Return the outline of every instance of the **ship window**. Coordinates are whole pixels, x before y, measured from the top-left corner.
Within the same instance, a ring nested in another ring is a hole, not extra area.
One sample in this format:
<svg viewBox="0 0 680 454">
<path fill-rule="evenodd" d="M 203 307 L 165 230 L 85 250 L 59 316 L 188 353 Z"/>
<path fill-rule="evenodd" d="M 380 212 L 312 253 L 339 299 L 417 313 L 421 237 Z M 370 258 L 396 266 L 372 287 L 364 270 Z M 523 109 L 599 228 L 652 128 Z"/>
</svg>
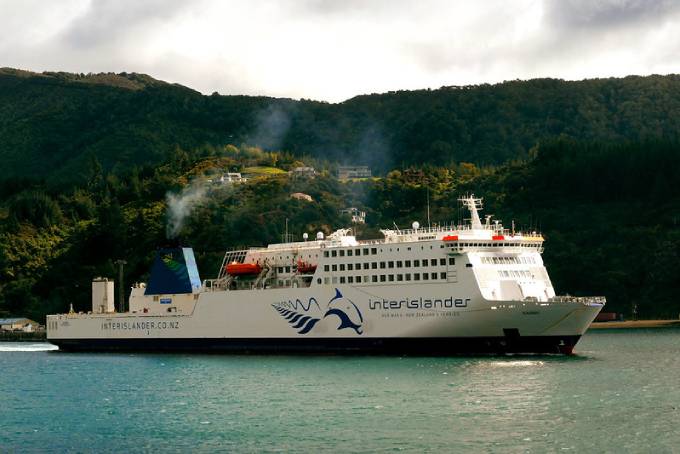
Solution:
<svg viewBox="0 0 680 454">
<path fill-rule="evenodd" d="M 353 254 L 353 250 L 349 249 L 348 251 L 347 249 L 347 256 L 352 256 Z"/>
<path fill-rule="evenodd" d="M 338 280 L 338 278 L 334 276 L 333 278 L 332 276 L 332 282 L 333 284 L 337 284 Z"/>
<path fill-rule="evenodd" d="M 414 273 L 413 277 L 415 281 L 419 281 L 420 279 L 420 273 Z"/>
<path fill-rule="evenodd" d="M 410 281 L 411 279 L 411 275 L 412 274 L 409 273 L 405 274 L 405 279 L 406 281 Z"/>
<path fill-rule="evenodd" d="M 370 263 L 366 262 L 364 263 L 363 264 L 363 269 L 365 270 L 369 269 L 369 264 Z"/>
<path fill-rule="evenodd" d="M 288 280 L 285 280 L 285 286 L 288 287 L 290 286 L 290 280 L 286 279 Z"/>
<path fill-rule="evenodd" d="M 384 275 L 380 275 L 380 282 L 385 282 L 386 280 L 386 276 Z"/>
<path fill-rule="evenodd" d="M 334 264 L 332 266 L 332 271 L 337 271 L 337 266 L 338 265 Z"/>
<path fill-rule="evenodd" d="M 341 284 L 345 283 L 345 277 L 343 276 L 340 277 L 340 282 Z"/>
<path fill-rule="evenodd" d="M 283 273 L 284 272 L 284 268 L 282 267 L 278 267 L 278 271 L 279 273 Z"/>
<path fill-rule="evenodd" d="M 360 256 L 361 254 L 361 249 L 356 249 L 355 252 L 355 256 Z"/>
<path fill-rule="evenodd" d="M 362 282 L 361 277 L 362 276 L 355 276 L 355 281 L 356 283 L 360 283 Z"/>
<path fill-rule="evenodd" d="M 352 271 L 354 267 L 353 268 L 353 263 L 352 265 L 351 263 L 347 265 L 347 269 L 348 271 Z"/>
<path fill-rule="evenodd" d="M 418 260 L 414 260 L 413 265 L 415 267 L 419 267 L 420 265 L 420 261 Z"/>
<path fill-rule="evenodd" d="M 407 247 L 407 250 L 410 251 L 411 251 L 411 247 Z"/>
<path fill-rule="evenodd" d="M 290 266 L 286 266 L 285 268 L 285 272 L 288 273 L 292 272 L 291 271 L 291 267 Z"/>
<path fill-rule="evenodd" d="M 380 268 L 383 269 L 386 267 L 386 262 L 380 262 Z"/>
<path fill-rule="evenodd" d="M 442 266 L 446 265 L 446 260 L 445 258 L 441 258 L 440 261 L 440 265 Z"/>
<path fill-rule="evenodd" d="M 369 250 L 368 248 L 364 248 L 363 251 L 363 255 L 369 255 Z"/>
<path fill-rule="evenodd" d="M 423 273 L 422 275 L 422 279 L 424 280 L 428 280 L 429 276 L 429 274 L 427 273 Z"/>
<path fill-rule="evenodd" d="M 350 283 L 353 283 L 354 279 L 353 280 L 353 276 L 348 276 L 347 280 L 349 284 Z"/>
<path fill-rule="evenodd" d="M 403 276 L 402 274 L 398 274 L 397 277 L 397 281 L 403 281 Z"/>
<path fill-rule="evenodd" d="M 340 264 L 339 270 L 342 271 L 346 270 L 345 269 L 345 264 Z"/>
<path fill-rule="evenodd" d="M 436 266 L 437 264 L 437 260 L 435 259 L 431 259 L 430 261 L 430 265 L 432 266 Z"/>
<path fill-rule="evenodd" d="M 371 281 L 373 282 L 377 282 L 377 277 L 378 276 L 374 275 L 372 276 L 371 277 Z"/>
<path fill-rule="evenodd" d="M 446 279 L 446 274 L 445 272 L 441 272 L 440 275 L 440 279 Z"/>
<path fill-rule="evenodd" d="M 409 268 L 410 266 L 411 268 L 411 262 L 410 260 L 406 260 L 405 263 L 405 267 Z"/>
<path fill-rule="evenodd" d="M 337 256 L 337 252 L 338 251 L 334 250 L 331 252 L 332 256 L 332 257 L 336 257 Z"/>
<path fill-rule="evenodd" d="M 389 261 L 388 264 L 388 268 L 394 268 L 394 261 Z"/>
<path fill-rule="evenodd" d="M 326 272 L 330 271 L 330 266 L 328 265 L 324 265 L 324 271 Z"/>
<path fill-rule="evenodd" d="M 440 244 L 440 248 L 444 248 L 444 247 L 443 243 L 441 246 Z"/>
<path fill-rule="evenodd" d="M 392 274 L 388 275 L 388 280 L 391 282 L 395 281 L 394 280 L 394 276 L 395 275 Z"/>
<path fill-rule="evenodd" d="M 455 258 L 451 257 L 450 257 L 448 262 L 450 266 L 451 265 L 455 265 Z"/>
<path fill-rule="evenodd" d="M 371 269 L 377 269 L 377 262 L 372 262 L 371 265 Z"/>
<path fill-rule="evenodd" d="M 472 268 L 472 263 L 466 263 L 465 266 L 465 268 Z"/>
<path fill-rule="evenodd" d="M 371 254 L 373 255 L 377 254 L 377 248 L 371 248 Z"/>
<path fill-rule="evenodd" d="M 328 257 L 329 255 L 328 251 L 324 251 L 324 257 Z"/>
<path fill-rule="evenodd" d="M 322 283 L 322 279 L 321 278 L 317 278 L 317 284 L 321 284 Z"/>
<path fill-rule="evenodd" d="M 329 277 L 325 277 L 324 280 L 324 284 L 328 285 L 330 283 L 330 279 Z"/>
<path fill-rule="evenodd" d="M 401 268 L 403 264 L 403 263 L 404 262 L 400 261 L 395 262 L 397 263 L 397 268 Z"/>
<path fill-rule="evenodd" d="M 342 257 L 345 255 L 345 251 L 344 250 L 340 250 L 339 252 L 339 256 Z"/>
<path fill-rule="evenodd" d="M 431 278 L 432 280 L 436 280 L 437 278 L 437 273 L 431 273 Z"/>
<path fill-rule="evenodd" d="M 355 266 L 355 270 L 360 270 L 361 268 L 361 263 L 356 263 Z"/>
</svg>

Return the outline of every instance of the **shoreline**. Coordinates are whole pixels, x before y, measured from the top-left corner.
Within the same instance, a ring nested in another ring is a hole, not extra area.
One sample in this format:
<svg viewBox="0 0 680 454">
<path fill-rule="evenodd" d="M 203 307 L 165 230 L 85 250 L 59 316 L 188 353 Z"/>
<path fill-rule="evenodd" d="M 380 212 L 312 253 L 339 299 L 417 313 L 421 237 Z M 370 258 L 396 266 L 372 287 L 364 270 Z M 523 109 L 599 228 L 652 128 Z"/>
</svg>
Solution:
<svg viewBox="0 0 680 454">
<path fill-rule="evenodd" d="M 46 341 L 46 331 L 39 331 L 37 332 L 28 333 L 22 332 L 4 332 L 0 333 L 0 342 L 25 342 Z"/>
<path fill-rule="evenodd" d="M 593 322 L 588 329 L 624 329 L 647 328 L 657 328 L 680 327 L 680 320 L 676 319 L 671 320 L 647 320 L 625 321 L 617 321 Z"/>
</svg>

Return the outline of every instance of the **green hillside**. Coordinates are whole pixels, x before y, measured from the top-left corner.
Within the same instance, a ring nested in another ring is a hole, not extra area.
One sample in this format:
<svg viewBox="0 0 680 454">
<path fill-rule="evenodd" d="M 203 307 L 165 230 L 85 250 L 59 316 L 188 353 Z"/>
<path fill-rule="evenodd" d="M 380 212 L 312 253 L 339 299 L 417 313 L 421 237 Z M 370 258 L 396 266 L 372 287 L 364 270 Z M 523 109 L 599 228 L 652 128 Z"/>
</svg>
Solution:
<svg viewBox="0 0 680 454">
<path fill-rule="evenodd" d="M 136 73 L 81 75 L 62 73 L 37 74 L 0 68 L 0 157 L 5 165 L 1 178 L 16 176 L 44 176 L 56 181 L 81 180 L 88 158 L 95 155 L 106 169 L 125 170 L 135 164 L 163 162 L 174 148 L 193 149 L 205 145 L 248 144 L 341 163 L 365 163 L 382 172 L 425 162 L 438 166 L 464 161 L 487 166 L 526 156 L 530 149 L 543 140 L 563 136 L 584 140 L 615 141 L 675 138 L 680 125 L 680 75 L 601 79 L 573 82 L 551 79 L 506 82 L 501 84 L 458 87 L 359 96 L 338 104 L 261 97 L 204 95 L 188 88 L 158 81 Z"/>
<path fill-rule="evenodd" d="M 116 275 L 115 259 L 126 258 L 125 282 L 145 280 L 155 249 L 175 240 L 194 247 L 202 277 L 214 277 L 225 249 L 280 241 L 286 220 L 293 234 L 325 232 L 350 224 L 339 210 L 353 205 L 367 211 L 367 224 L 356 232 L 362 239 L 379 237 L 378 229 L 426 221 L 426 201 L 429 194 L 433 222 L 452 222 L 462 218 L 455 199 L 465 191 L 485 197 L 486 212 L 521 227 L 542 230 L 547 240 L 544 258 L 559 293 L 606 295 L 609 301 L 607 310 L 628 313 L 636 303 L 642 317 L 678 317 L 680 284 L 675 267 L 680 261 L 680 142 L 677 138 L 678 79 L 673 75 L 573 82 L 542 80 L 495 85 L 362 96 L 340 104 L 235 96 L 204 96 L 192 90 L 134 74 L 77 75 L 58 73 L 35 74 L 6 69 L 0 71 L 0 265 L 0 315 L 28 316 L 40 321 L 45 313 L 88 308 L 91 277 Z M 363 163 L 371 164 L 381 177 L 341 183 L 331 175 L 339 163 Z M 198 202 L 180 222 L 172 216 L 171 200 L 195 190 Z M 253 174 L 247 183 L 228 186 L 201 183 L 221 171 Z M 321 171 L 315 179 L 290 178 L 286 171 L 305 163 Z M 313 202 L 290 198 L 295 191 L 311 195 Z M 180 240 L 167 238 L 174 227 Z"/>
</svg>

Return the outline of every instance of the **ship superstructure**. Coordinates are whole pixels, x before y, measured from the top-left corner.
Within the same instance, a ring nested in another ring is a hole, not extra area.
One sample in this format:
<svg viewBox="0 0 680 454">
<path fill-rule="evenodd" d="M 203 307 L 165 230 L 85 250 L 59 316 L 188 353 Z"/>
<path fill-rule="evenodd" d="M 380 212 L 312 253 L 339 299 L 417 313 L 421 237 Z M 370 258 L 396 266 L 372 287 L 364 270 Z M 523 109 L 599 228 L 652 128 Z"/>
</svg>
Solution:
<svg viewBox="0 0 680 454">
<path fill-rule="evenodd" d="M 111 307 L 94 300 L 92 313 L 48 316 L 48 339 L 64 349 L 109 350 L 307 351 L 380 352 L 432 354 L 465 353 L 569 353 L 605 303 L 604 297 L 557 297 L 541 257 L 544 239 L 538 232 L 524 233 L 508 230 L 488 215 L 482 223 L 479 213 L 483 201 L 471 195 L 459 199 L 470 213 L 469 224 L 452 226 L 421 227 L 415 222 L 410 229 L 384 229 L 380 240 L 358 241 L 350 229 L 340 229 L 326 237 L 320 233 L 312 240 L 269 245 L 265 248 L 227 251 L 217 277 L 200 282 L 191 249 L 161 251 L 156 260 L 149 285 L 137 284 L 131 291 L 128 313 L 108 313 L 96 308 Z"/>
</svg>

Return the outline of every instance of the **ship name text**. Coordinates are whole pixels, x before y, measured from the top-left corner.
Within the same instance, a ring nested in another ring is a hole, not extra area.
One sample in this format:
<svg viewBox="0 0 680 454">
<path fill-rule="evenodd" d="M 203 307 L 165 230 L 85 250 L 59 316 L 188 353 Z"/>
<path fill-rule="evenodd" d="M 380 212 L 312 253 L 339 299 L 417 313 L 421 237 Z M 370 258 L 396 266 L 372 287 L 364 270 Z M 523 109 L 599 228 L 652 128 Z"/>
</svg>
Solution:
<svg viewBox="0 0 680 454">
<path fill-rule="evenodd" d="M 179 321 L 125 321 L 117 322 L 109 321 L 101 324 L 101 330 L 121 331 L 122 330 L 164 330 L 179 329 L 180 325 Z"/>
<path fill-rule="evenodd" d="M 413 298 L 397 300 L 377 299 L 369 299 L 369 309 L 374 310 L 380 309 L 387 310 L 414 309 L 415 310 L 424 309 L 438 309 L 463 308 L 467 307 L 472 300 L 469 298 L 456 298 L 452 297 L 440 299 L 420 298 Z"/>
</svg>

